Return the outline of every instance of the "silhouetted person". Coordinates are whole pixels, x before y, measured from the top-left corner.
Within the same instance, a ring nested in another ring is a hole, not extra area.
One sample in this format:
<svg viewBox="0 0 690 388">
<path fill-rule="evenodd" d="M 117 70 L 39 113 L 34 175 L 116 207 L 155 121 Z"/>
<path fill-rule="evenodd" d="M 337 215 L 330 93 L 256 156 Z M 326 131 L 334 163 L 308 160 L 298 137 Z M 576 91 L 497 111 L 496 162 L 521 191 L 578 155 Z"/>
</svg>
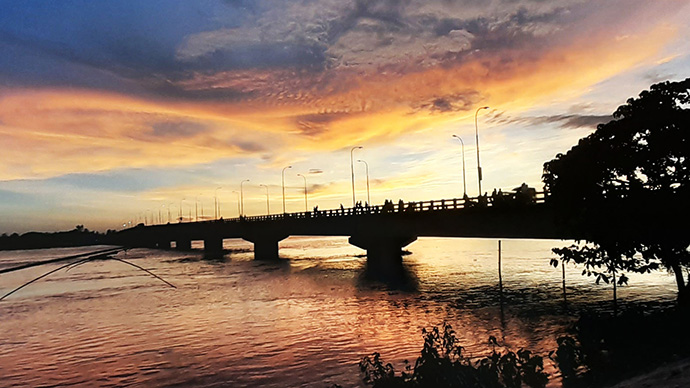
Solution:
<svg viewBox="0 0 690 388">
<path fill-rule="evenodd" d="M 536 202 L 536 191 L 534 188 L 530 188 L 527 184 L 523 182 L 521 186 L 515 189 L 516 192 L 515 195 L 516 200 L 519 205 L 528 205 Z"/>
<path fill-rule="evenodd" d="M 475 206 L 475 204 L 469 197 L 469 196 L 465 193 L 463 197 L 463 201 L 465 209 L 466 208 L 470 208 Z"/>
<path fill-rule="evenodd" d="M 401 212 L 404 210 L 404 201 L 401 199 L 399 199 L 398 206 L 398 211 Z"/>
<path fill-rule="evenodd" d="M 488 193 L 485 192 L 484 195 L 480 195 L 478 199 L 478 205 L 481 207 L 486 207 L 488 204 Z"/>
</svg>

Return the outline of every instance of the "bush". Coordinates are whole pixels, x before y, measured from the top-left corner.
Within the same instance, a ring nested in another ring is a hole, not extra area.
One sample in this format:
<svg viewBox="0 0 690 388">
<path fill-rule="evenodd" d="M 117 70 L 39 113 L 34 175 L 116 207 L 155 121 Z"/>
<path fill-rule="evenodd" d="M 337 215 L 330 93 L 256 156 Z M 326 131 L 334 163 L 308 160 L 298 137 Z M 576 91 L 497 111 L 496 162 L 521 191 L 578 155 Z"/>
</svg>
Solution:
<svg viewBox="0 0 690 388">
<path fill-rule="evenodd" d="M 543 370 L 543 358 L 521 348 L 517 353 L 510 351 L 503 353 L 495 349 L 499 346 L 494 336 L 489 337 L 488 344 L 491 348 L 491 354 L 475 362 L 463 355 L 464 348 L 460 346 L 450 324 L 444 323 L 441 329 L 434 327 L 430 330 L 423 329 L 424 346 L 412 369 L 408 364 L 403 372 L 397 375 L 392 364 L 382 362 L 379 353 L 364 357 L 359 365 L 364 377 L 364 382 L 376 388 L 407 387 L 416 387 L 511 388 L 520 388 L 523 383 L 531 387 L 544 387 L 548 381 L 548 376 Z"/>
</svg>

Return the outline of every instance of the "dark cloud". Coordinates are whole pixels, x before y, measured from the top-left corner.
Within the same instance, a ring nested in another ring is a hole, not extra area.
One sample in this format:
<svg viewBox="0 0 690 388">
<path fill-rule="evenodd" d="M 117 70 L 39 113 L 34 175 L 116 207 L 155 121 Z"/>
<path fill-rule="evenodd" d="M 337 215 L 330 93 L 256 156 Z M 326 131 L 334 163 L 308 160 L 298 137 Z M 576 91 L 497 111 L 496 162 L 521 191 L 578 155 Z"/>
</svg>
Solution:
<svg viewBox="0 0 690 388">
<path fill-rule="evenodd" d="M 202 124 L 196 122 L 182 121 L 175 122 L 160 122 L 152 125 L 153 130 L 152 134 L 157 137 L 172 138 L 183 138 L 192 137 L 208 131 L 208 127 Z"/>
<path fill-rule="evenodd" d="M 350 113 L 338 112 L 334 113 L 325 113 L 302 115 L 295 117 L 294 121 L 301 134 L 311 137 L 327 132 L 330 128 L 330 124 L 350 115 Z"/>
<path fill-rule="evenodd" d="M 191 62 L 187 63 L 186 70 L 194 71 L 199 70 L 210 70 L 219 71 L 253 69 L 289 68 L 294 67 L 305 69 L 322 69 L 326 62 L 325 47 L 318 45 L 302 44 L 290 42 L 270 42 L 232 46 L 228 47 L 220 47 L 209 53 L 197 57 Z"/>
<path fill-rule="evenodd" d="M 268 148 L 265 144 L 253 141 L 245 141 L 239 140 L 241 141 L 236 141 L 231 143 L 236 146 L 240 149 L 247 152 L 259 152 L 264 151 Z"/>
<path fill-rule="evenodd" d="M 477 91 L 467 90 L 462 92 L 435 98 L 433 100 L 420 103 L 413 107 L 414 110 L 429 110 L 433 112 L 441 112 L 439 113 L 465 111 L 471 109 L 481 97 Z"/>
<path fill-rule="evenodd" d="M 501 112 L 489 116 L 488 122 L 495 124 L 518 124 L 526 126 L 550 124 L 556 124 L 562 128 L 578 128 L 589 127 L 593 128 L 602 123 L 606 123 L 614 119 L 612 115 L 586 115 L 572 114 L 548 116 L 522 117 L 513 118 L 505 115 Z"/>
</svg>

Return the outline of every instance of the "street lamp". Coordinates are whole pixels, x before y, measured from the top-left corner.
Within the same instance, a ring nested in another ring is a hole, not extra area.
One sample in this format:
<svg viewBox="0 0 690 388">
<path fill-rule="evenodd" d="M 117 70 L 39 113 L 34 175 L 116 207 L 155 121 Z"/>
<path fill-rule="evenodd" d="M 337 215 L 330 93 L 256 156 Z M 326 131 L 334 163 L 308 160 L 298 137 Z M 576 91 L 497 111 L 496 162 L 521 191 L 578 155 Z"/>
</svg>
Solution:
<svg viewBox="0 0 690 388">
<path fill-rule="evenodd" d="M 240 194 L 236 191 L 233 190 L 232 192 L 236 194 L 237 202 L 238 213 L 238 217 L 242 216 L 241 215 L 240 202 Z"/>
<path fill-rule="evenodd" d="M 454 134 L 452 136 L 460 140 L 461 144 L 462 152 L 462 158 L 463 178 L 463 198 L 466 197 L 466 184 L 465 165 L 464 144 L 463 139 L 458 136 Z"/>
<path fill-rule="evenodd" d="M 355 149 L 361 149 L 364 147 L 360 146 L 356 146 L 351 148 L 351 170 L 352 190 L 352 197 L 353 209 L 355 206 L 355 200 L 356 202 L 355 195 L 354 170 L 353 157 L 353 153 Z"/>
<path fill-rule="evenodd" d="M 357 161 L 365 164 L 366 169 L 366 173 L 367 193 L 367 204 L 371 205 L 370 197 L 369 182 L 369 169 L 368 164 L 366 161 L 362 160 L 357 160 Z"/>
<path fill-rule="evenodd" d="M 198 222 L 199 220 L 198 213 L 199 215 L 198 208 L 198 196 L 199 198 L 198 194 L 195 198 L 195 222 Z M 202 219 L 203 217 L 203 210 L 202 212 Z"/>
<path fill-rule="evenodd" d="M 267 211 L 267 215 L 270 215 L 269 198 L 268 186 L 263 184 L 258 185 L 261 187 L 261 186 L 265 187 L 266 191 L 266 201 Z"/>
<path fill-rule="evenodd" d="M 476 142 L 477 158 L 478 178 L 479 196 L 483 195 L 482 194 L 481 183 L 482 177 L 482 173 L 480 164 L 479 149 L 478 127 L 477 118 L 478 112 L 483 109 L 489 109 L 488 105 L 477 109 L 475 113 L 475 126 Z"/>
<path fill-rule="evenodd" d="M 305 205 L 305 214 L 308 210 L 307 199 L 307 183 L 306 178 L 305 176 L 301 174 L 296 174 L 304 179 L 304 187 Z"/>
<path fill-rule="evenodd" d="M 214 192 L 214 200 L 215 204 L 214 211 L 214 219 L 216 219 L 217 220 L 220 216 L 220 208 L 217 197 L 217 191 L 220 189 L 222 189 L 222 187 L 217 187 Z"/>
<path fill-rule="evenodd" d="M 179 222 L 180 224 L 183 220 L 183 202 L 185 199 L 186 198 L 182 198 L 180 202 L 179 213 Z"/>
<path fill-rule="evenodd" d="M 245 182 L 249 182 L 250 180 L 248 179 L 246 179 L 241 182 L 240 199 L 241 206 L 240 207 L 241 211 L 241 215 L 245 214 L 244 213 L 243 204 L 243 183 Z"/>
<path fill-rule="evenodd" d="M 174 203 L 169 203 L 168 206 L 168 223 L 172 222 L 171 221 L 171 208 L 173 204 Z"/>
<path fill-rule="evenodd" d="M 292 168 L 291 164 L 290 166 L 284 167 L 282 170 L 282 195 L 283 211 L 284 215 L 286 213 L 285 200 L 285 178 L 284 173 L 286 169 Z"/>
</svg>

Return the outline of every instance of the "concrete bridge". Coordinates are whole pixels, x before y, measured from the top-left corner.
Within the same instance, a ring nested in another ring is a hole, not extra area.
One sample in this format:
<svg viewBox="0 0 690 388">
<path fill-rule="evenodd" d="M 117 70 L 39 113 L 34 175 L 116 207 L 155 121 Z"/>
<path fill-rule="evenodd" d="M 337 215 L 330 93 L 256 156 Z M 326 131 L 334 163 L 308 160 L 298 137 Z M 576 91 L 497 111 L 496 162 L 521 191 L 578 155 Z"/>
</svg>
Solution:
<svg viewBox="0 0 690 388">
<path fill-rule="evenodd" d="M 450 199 L 407 203 L 389 204 L 382 206 L 348 208 L 237 218 L 233 219 L 145 226 L 141 225 L 118 232 L 117 241 L 124 246 L 171 249 L 174 241 L 175 249 L 190 250 L 192 241 L 203 240 L 205 253 L 213 255 L 222 254 L 223 238 L 240 238 L 253 243 L 255 259 L 272 260 L 279 258 L 278 242 L 290 236 L 348 236 L 350 243 L 367 251 L 368 266 L 373 269 L 385 270 L 393 265 L 398 265 L 402 262 L 401 250 L 419 237 L 470 237 L 559 239 L 568 237 L 559 233 L 543 193 L 529 195 L 511 194 L 496 198 Z"/>
</svg>

